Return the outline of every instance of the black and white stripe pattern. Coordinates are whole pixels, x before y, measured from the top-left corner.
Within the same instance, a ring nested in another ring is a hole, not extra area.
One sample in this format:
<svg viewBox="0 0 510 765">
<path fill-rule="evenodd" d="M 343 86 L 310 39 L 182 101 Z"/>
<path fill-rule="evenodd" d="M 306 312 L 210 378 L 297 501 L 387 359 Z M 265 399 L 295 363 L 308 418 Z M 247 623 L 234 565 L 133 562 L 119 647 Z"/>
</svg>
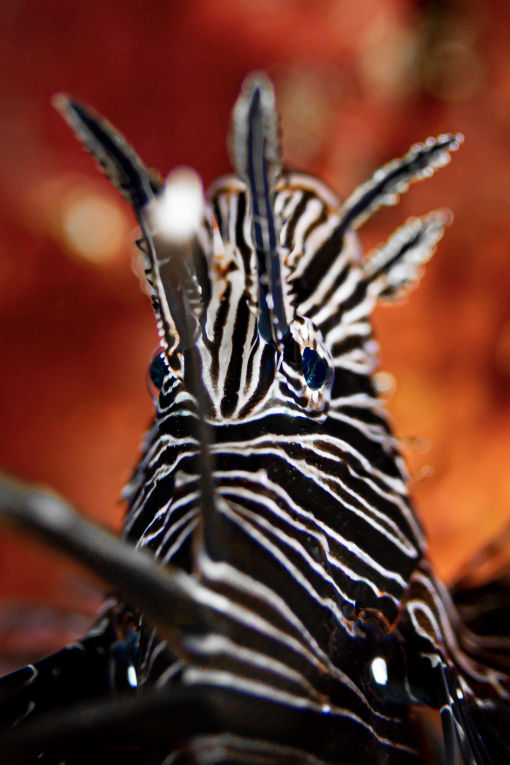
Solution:
<svg viewBox="0 0 510 765">
<path fill-rule="evenodd" d="M 58 106 L 136 209 L 142 227 L 145 265 L 161 337 L 163 372 L 156 416 L 126 495 L 129 502 L 123 539 L 152 554 L 171 573 L 157 585 L 168 586 L 175 614 L 156 614 L 152 602 L 140 608 L 139 588 L 133 587 L 134 607 L 120 618 L 113 608 L 110 623 L 128 660 L 128 685 L 136 688 L 137 704 L 118 702 L 124 740 L 143 741 L 148 763 L 188 763 L 411 764 L 423 761 L 410 705 L 425 705 L 441 710 L 447 763 L 487 765 L 509 759 L 506 728 L 510 719 L 509 645 L 479 638 L 463 626 L 448 595 L 426 562 L 424 536 L 408 495 L 406 470 L 372 379 L 378 360 L 370 317 L 378 298 L 391 299 L 419 278 L 449 218 L 443 211 L 408 221 L 379 249 L 364 258 L 354 230 L 383 205 L 394 204 L 410 184 L 446 164 L 462 138 L 446 134 L 413 147 L 406 156 L 383 166 L 342 204 L 318 179 L 281 168 L 273 90 L 266 76 L 256 74 L 246 83 L 234 112 L 232 150 L 237 175 L 218 180 L 205 202 L 204 215 L 179 242 L 171 230 L 168 240 L 153 222 L 162 197 L 156 183 L 129 145 L 87 108 L 65 99 Z M 78 713 L 66 721 L 68 739 L 78 730 L 111 735 L 119 724 L 107 708 L 84 722 Z M 20 698 L 26 703 L 25 678 Z"/>
<path fill-rule="evenodd" d="M 256 265 L 250 237 L 250 214 L 246 190 L 240 180 L 227 178 L 215 187 L 207 207 L 213 223 L 205 225 L 200 238 L 212 274 L 202 338 L 197 343 L 208 398 L 215 485 L 223 546 L 218 560 L 192 548 L 199 518 L 193 403 L 180 380 L 169 378 L 163 385 L 155 424 L 131 487 L 126 534 L 161 560 L 187 566 L 200 580 L 200 598 L 216 603 L 223 618 L 220 632 L 185 640 L 188 662 L 173 657 L 151 631 L 141 672 L 141 682 L 215 685 L 308 710 L 313 720 L 322 715 L 339 716 L 338 725 L 366 731 L 366 748 L 356 761 L 373 761 L 377 751 L 391 751 L 395 762 L 415 759 L 404 708 L 389 714 L 371 690 L 367 672 L 361 674 L 355 657 L 368 667 L 377 650 L 368 623 L 382 636 L 393 628 L 423 554 L 424 539 L 407 494 L 405 470 L 370 377 L 375 368 L 376 349 L 369 318 L 381 289 L 373 274 L 398 255 L 394 244 L 390 255 L 373 256 L 371 271 L 363 260 L 354 234 L 342 232 L 341 207 L 330 191 L 313 178 L 291 173 L 282 176 L 274 203 L 282 222 L 281 243 L 288 301 L 295 307 L 291 336 L 299 348 L 316 347 L 334 368 L 334 383 L 323 391 L 306 390 L 302 372 L 283 351 L 261 341 L 256 322 Z M 398 236 L 399 251 L 419 246 L 428 258 L 443 225 L 434 216 L 434 231 L 413 222 Z M 324 278 L 317 280 L 317 260 L 324 261 Z"/>
</svg>

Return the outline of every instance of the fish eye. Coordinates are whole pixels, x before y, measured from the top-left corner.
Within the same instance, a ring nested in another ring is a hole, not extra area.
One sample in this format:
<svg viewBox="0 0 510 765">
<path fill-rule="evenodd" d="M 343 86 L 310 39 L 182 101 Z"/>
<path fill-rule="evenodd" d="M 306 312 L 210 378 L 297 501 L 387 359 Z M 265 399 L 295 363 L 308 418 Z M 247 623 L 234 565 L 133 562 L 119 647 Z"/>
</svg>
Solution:
<svg viewBox="0 0 510 765">
<path fill-rule="evenodd" d="M 168 372 L 168 371 L 162 352 L 155 357 L 151 363 L 149 370 L 150 379 L 156 388 L 161 389 L 164 379 Z"/>
<path fill-rule="evenodd" d="M 302 355 L 302 366 L 306 384 L 313 390 L 319 389 L 323 385 L 329 374 L 329 367 L 327 361 L 319 355 L 316 350 L 309 348 L 305 348 Z"/>
</svg>

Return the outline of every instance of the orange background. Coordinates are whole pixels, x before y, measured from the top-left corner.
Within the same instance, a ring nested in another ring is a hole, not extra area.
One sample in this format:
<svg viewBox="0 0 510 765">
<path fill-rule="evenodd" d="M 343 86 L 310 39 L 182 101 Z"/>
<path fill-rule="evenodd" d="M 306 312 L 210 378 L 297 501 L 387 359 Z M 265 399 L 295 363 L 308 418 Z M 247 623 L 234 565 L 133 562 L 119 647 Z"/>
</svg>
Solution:
<svg viewBox="0 0 510 765">
<path fill-rule="evenodd" d="M 263 67 L 275 81 L 282 118 L 286 162 L 321 175 L 344 197 L 386 160 L 404 154 L 413 142 L 447 131 L 463 131 L 467 141 L 450 166 L 410 191 L 397 208 L 381 212 L 361 230 L 367 248 L 384 240 L 406 217 L 447 205 L 456 216 L 420 286 L 402 306 L 377 310 L 376 325 L 382 348 L 382 367 L 395 377 L 388 403 L 411 466 L 418 508 L 430 536 L 431 555 L 443 576 L 451 578 L 462 561 L 510 519 L 510 79 L 510 7 L 507 0 L 456 2 L 396 0 L 161 0 L 142 4 L 134 0 L 69 3 L 64 0 L 3 0 L 0 23 L 0 433 L 0 466 L 20 477 L 52 486 L 78 506 L 120 528 L 124 508 L 116 500 L 134 462 L 153 408 L 145 383 L 147 365 L 157 342 L 151 308 L 130 269 L 134 223 L 130 210 L 99 174 L 49 103 L 54 92 L 67 91 L 93 105 L 123 131 L 146 161 L 165 173 L 178 163 L 194 165 L 207 184 L 230 168 L 225 146 L 230 110 L 246 72 Z M 17 653 L 36 636 L 39 647 L 57 630 L 64 636 L 82 628 L 82 622 L 37 618 L 27 632 L 22 602 L 48 603 L 91 613 L 98 600 L 76 569 L 5 530 L 0 531 L 0 651 Z"/>
</svg>

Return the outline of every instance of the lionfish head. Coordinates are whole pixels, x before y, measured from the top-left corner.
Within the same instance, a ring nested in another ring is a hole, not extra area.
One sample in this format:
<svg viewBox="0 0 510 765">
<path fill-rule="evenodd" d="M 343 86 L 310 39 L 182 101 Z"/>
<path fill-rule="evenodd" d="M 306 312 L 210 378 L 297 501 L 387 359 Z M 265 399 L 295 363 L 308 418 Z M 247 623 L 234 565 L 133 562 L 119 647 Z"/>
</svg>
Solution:
<svg viewBox="0 0 510 765">
<path fill-rule="evenodd" d="M 192 170 L 177 170 L 168 177 L 165 187 L 144 208 L 141 215 L 146 221 L 145 250 L 155 249 L 147 273 L 154 291 L 154 300 L 164 350 L 153 362 L 152 375 L 164 387 L 164 368 L 184 381 L 186 389 L 194 389 L 188 370 L 195 365 L 204 389 L 207 413 L 215 421 L 236 421 L 285 408 L 313 417 L 322 416 L 327 407 L 334 378 L 334 362 L 319 328 L 307 311 L 312 284 L 306 285 L 306 245 L 291 212 L 302 195 L 316 199 L 317 227 L 328 217 L 337 203 L 324 187 L 321 199 L 318 183 L 308 189 L 298 177 L 292 177 L 282 169 L 278 122 L 273 85 L 263 73 L 254 73 L 245 82 L 232 114 L 230 151 L 236 174 L 220 179 L 202 201 L 199 180 Z M 351 241 L 350 255 L 358 254 Z"/>
<path fill-rule="evenodd" d="M 287 411 L 292 415 L 324 421 L 332 399 L 367 390 L 367 381 L 374 369 L 375 357 L 369 317 L 378 297 L 391 298 L 419 276 L 420 265 L 430 256 L 447 220 L 442 212 L 409 221 L 376 253 L 363 260 L 354 230 L 381 205 L 394 203 L 412 181 L 428 175 L 447 160 L 459 142 L 459 136 L 443 136 L 415 146 L 403 159 L 384 166 L 341 205 L 329 188 L 311 176 L 290 172 L 282 167 L 278 120 L 273 86 L 265 74 L 256 72 L 246 79 L 233 111 L 230 150 L 236 174 L 219 180 L 204 200 L 199 177 L 190 169 L 176 169 L 162 185 L 113 127 L 78 102 L 60 96 L 55 103 L 112 180 L 136 209 L 142 232 L 141 244 L 162 346 L 151 367 L 151 378 L 163 392 L 177 381 L 194 396 L 200 391 L 206 415 L 216 422 L 240 421 L 255 414 Z"/>
</svg>

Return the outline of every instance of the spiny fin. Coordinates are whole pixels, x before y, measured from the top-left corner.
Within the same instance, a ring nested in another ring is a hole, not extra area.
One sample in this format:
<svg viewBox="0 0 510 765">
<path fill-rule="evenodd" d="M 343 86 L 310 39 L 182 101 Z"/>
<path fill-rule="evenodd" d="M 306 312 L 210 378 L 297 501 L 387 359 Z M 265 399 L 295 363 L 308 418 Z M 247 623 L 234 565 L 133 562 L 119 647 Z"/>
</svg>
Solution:
<svg viewBox="0 0 510 765">
<path fill-rule="evenodd" d="M 359 227 L 381 207 L 395 205 L 399 200 L 399 196 L 408 190 L 411 183 L 433 175 L 436 169 L 450 163 L 450 153 L 458 149 L 463 141 L 462 134 L 445 134 L 435 138 L 429 138 L 423 143 L 415 144 L 403 158 L 391 161 L 377 170 L 370 180 L 359 186 L 343 204 L 341 225 L 344 230 L 349 227 L 355 229 Z"/>
<path fill-rule="evenodd" d="M 506 576 L 510 578 L 510 523 L 507 523 L 498 533 L 495 537 L 490 540 L 467 561 L 460 571 L 454 585 L 451 587 L 452 591 L 466 591 L 475 590 L 500 579 Z"/>
<path fill-rule="evenodd" d="M 463 568 L 457 580 L 450 588 L 450 593 L 462 619 L 471 632 L 471 647 L 475 642 L 477 656 L 493 666 L 497 666 L 507 673 L 510 669 L 510 525 L 506 525 L 499 534 L 469 560 Z M 481 640 L 477 641 L 477 636 L 482 636 Z"/>
<path fill-rule="evenodd" d="M 189 595 L 194 583 L 191 577 L 183 571 L 158 563 L 152 556 L 125 543 L 91 520 L 80 516 L 60 498 L 46 490 L 20 483 L 0 474 L 0 521 L 11 524 L 24 533 L 30 534 L 84 565 L 97 576 L 109 584 L 130 607 L 145 614 L 147 619 L 169 643 L 174 651 L 179 652 L 183 635 L 206 630 L 201 610 Z"/>
<path fill-rule="evenodd" d="M 401 296 L 405 289 L 417 282 L 421 275 L 422 267 L 434 254 L 436 245 L 443 235 L 445 226 L 449 224 L 451 217 L 447 211 L 436 211 L 420 218 L 409 218 L 405 224 L 392 234 L 385 244 L 370 254 L 363 264 L 362 269 L 366 280 L 377 284 L 378 294 L 380 298 L 391 300 Z"/>
<path fill-rule="evenodd" d="M 443 727 L 446 761 L 455 765 L 495 765 L 509 761 L 510 749 L 506 734 L 510 718 L 505 702 L 501 699 L 488 704 L 477 698 L 472 694 L 463 691 L 456 674 L 449 666 L 443 665 L 441 669 L 444 699 L 441 708 L 441 716 Z"/>
<path fill-rule="evenodd" d="M 112 623 L 106 615 L 88 636 L 47 657 L 13 672 L 0 679 L 0 728 L 4 729 L 12 727 L 33 717 L 67 704 L 93 697 L 107 696 L 114 690 L 111 686 L 110 648 L 114 646 L 117 637 Z"/>
</svg>

